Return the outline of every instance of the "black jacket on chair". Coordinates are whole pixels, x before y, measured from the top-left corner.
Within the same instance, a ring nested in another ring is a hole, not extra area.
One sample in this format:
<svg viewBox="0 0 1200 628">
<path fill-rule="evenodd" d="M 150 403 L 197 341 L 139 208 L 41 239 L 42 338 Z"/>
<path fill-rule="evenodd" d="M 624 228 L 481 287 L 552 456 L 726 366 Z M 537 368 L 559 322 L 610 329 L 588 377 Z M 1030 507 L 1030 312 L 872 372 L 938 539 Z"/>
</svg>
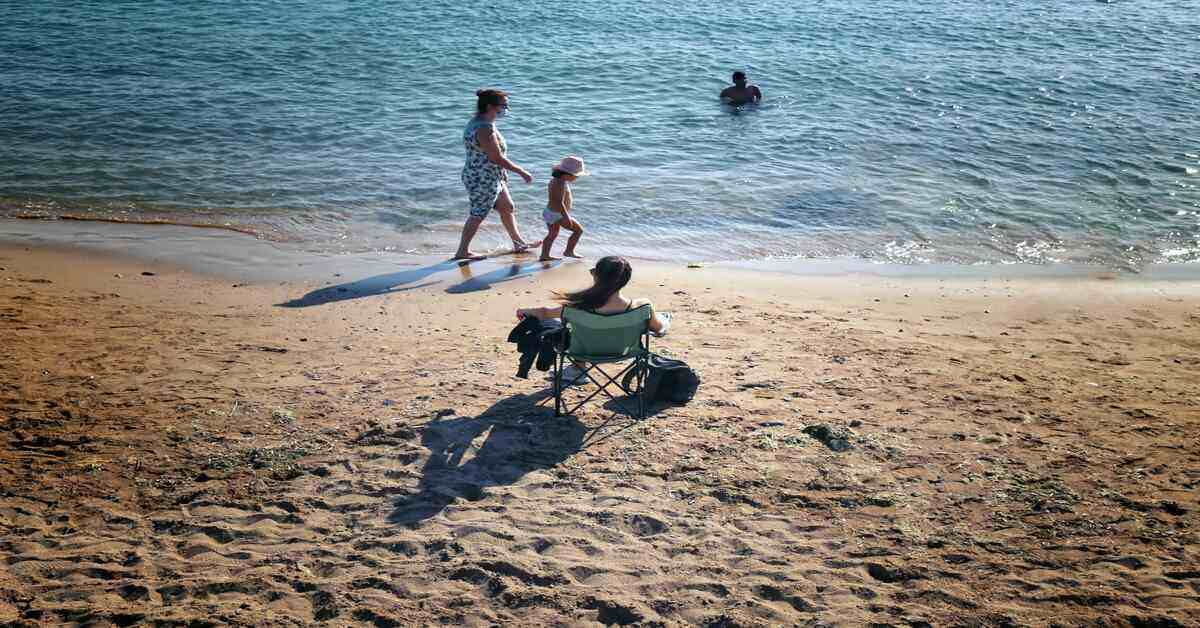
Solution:
<svg viewBox="0 0 1200 628">
<path fill-rule="evenodd" d="M 564 329 L 561 321 L 556 319 L 543 321 L 533 316 L 527 316 L 509 332 L 508 342 L 515 343 L 520 354 L 517 377 L 527 379 L 531 367 L 536 359 L 536 368 L 541 371 L 548 371 L 553 365 L 556 347 L 562 338 Z"/>
</svg>

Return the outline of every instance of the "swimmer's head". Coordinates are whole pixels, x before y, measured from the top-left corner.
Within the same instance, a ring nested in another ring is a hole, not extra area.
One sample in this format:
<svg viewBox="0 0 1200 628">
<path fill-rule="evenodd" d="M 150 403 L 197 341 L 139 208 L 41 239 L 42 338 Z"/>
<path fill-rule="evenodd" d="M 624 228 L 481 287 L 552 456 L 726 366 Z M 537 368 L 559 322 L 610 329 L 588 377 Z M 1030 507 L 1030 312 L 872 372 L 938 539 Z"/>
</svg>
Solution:
<svg viewBox="0 0 1200 628">
<path fill-rule="evenodd" d="M 742 71 L 735 71 L 732 75 L 732 81 L 736 84 L 740 85 L 746 83 L 747 79 L 746 74 Z"/>
</svg>

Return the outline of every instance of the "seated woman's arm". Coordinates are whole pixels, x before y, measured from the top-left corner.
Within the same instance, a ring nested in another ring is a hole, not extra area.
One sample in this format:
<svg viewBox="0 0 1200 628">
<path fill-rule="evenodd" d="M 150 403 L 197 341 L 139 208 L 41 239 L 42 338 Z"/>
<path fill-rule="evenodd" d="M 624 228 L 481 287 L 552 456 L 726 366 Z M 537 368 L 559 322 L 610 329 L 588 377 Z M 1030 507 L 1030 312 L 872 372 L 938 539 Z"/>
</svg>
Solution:
<svg viewBox="0 0 1200 628">
<path fill-rule="evenodd" d="M 651 315 L 648 326 L 650 331 L 656 333 L 660 333 L 664 326 L 663 322 L 654 308 L 653 304 L 647 299 L 634 299 L 631 307 L 634 308 L 640 307 L 644 305 L 649 305 L 650 307 Z"/>
<path fill-rule="evenodd" d="M 530 316 L 543 320 L 558 318 L 562 316 L 562 306 L 544 306 L 546 307 L 521 308 L 516 311 L 517 318 L 520 319 Z"/>
</svg>

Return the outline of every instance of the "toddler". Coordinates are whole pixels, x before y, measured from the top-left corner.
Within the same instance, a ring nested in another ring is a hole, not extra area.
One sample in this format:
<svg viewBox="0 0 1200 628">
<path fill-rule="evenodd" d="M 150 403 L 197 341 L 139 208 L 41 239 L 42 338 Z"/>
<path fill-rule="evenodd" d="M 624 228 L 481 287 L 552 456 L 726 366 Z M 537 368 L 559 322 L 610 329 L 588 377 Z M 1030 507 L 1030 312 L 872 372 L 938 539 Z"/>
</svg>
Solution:
<svg viewBox="0 0 1200 628">
<path fill-rule="evenodd" d="M 553 167 L 551 180 L 548 186 L 548 206 L 543 212 L 543 217 L 548 227 L 548 233 L 542 244 L 541 261 L 551 261 L 559 259 L 550 256 L 550 249 L 560 230 L 564 228 L 572 232 L 563 253 L 564 257 L 580 258 L 575 249 L 584 229 L 570 214 L 573 199 L 570 183 L 582 176 L 586 176 L 590 174 L 586 169 L 582 160 L 575 156 L 568 156 Z"/>
</svg>

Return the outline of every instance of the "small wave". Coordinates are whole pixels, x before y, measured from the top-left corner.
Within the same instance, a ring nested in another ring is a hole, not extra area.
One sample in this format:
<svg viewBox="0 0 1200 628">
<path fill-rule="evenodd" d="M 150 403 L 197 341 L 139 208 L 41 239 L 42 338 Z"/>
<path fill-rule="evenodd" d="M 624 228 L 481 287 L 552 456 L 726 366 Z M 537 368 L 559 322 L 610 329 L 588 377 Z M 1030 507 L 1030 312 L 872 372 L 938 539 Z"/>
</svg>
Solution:
<svg viewBox="0 0 1200 628">
<path fill-rule="evenodd" d="M 253 236 L 260 239 L 283 241 L 283 238 L 269 236 L 263 232 L 248 227 L 235 225 L 210 223 L 201 223 L 163 219 L 132 219 L 66 214 L 16 214 L 13 218 L 25 220 L 54 220 L 92 222 L 141 225 L 176 226 L 203 229 L 214 229 L 235 232 Z"/>
<path fill-rule="evenodd" d="M 1062 253 L 1063 249 L 1059 243 L 1046 241 L 1030 241 L 1026 240 L 1017 243 L 1013 248 L 1012 253 L 1020 263 L 1057 263 L 1063 261 L 1058 255 Z"/>
<path fill-rule="evenodd" d="M 1193 175 L 1198 171 L 1194 168 L 1182 165 L 1163 162 L 1159 162 L 1157 165 L 1166 171 L 1178 174 Z"/>
<path fill-rule="evenodd" d="M 927 264 L 933 261 L 931 254 L 934 252 L 934 248 L 926 243 L 909 240 L 904 242 L 892 241 L 884 246 L 880 261 L 891 263 L 908 264 Z"/>
<path fill-rule="evenodd" d="M 1177 263 L 1200 262 L 1200 242 L 1193 246 L 1184 246 L 1162 250 L 1157 261 L 1161 263 Z"/>
</svg>

